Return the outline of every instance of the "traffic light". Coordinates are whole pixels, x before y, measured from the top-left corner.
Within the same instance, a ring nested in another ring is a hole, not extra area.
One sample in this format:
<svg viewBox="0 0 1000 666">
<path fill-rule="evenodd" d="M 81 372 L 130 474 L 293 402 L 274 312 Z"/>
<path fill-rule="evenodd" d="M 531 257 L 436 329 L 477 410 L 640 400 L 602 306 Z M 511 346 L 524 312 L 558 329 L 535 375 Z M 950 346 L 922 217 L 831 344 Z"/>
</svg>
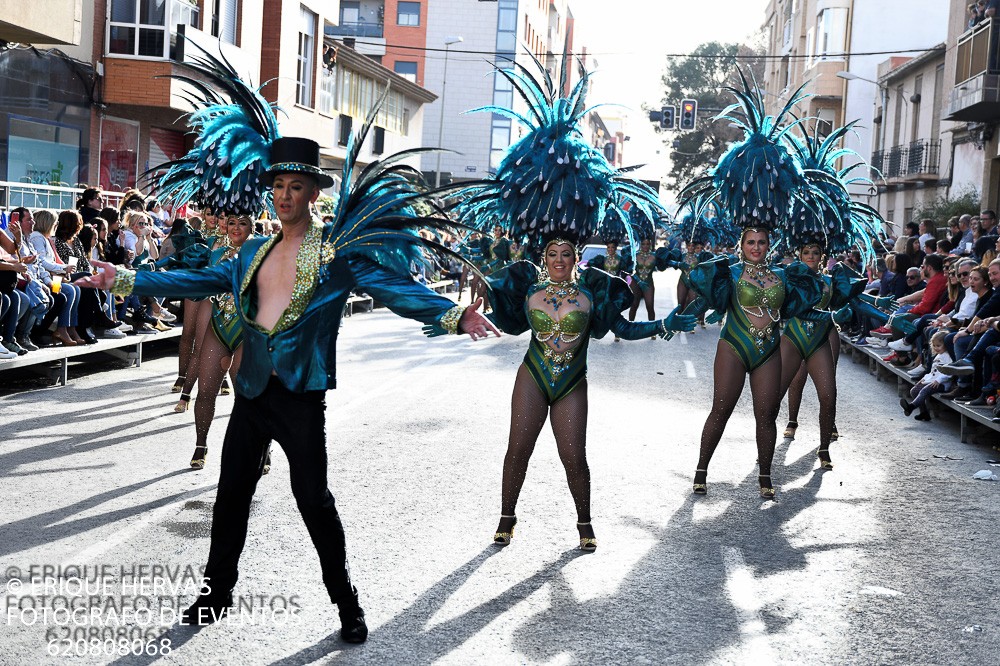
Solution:
<svg viewBox="0 0 1000 666">
<path fill-rule="evenodd" d="M 676 108 L 672 106 L 665 106 L 661 108 L 660 129 L 671 130 L 675 128 Z"/>
<path fill-rule="evenodd" d="M 681 109 L 679 125 L 681 130 L 694 130 L 696 126 L 696 118 L 698 102 L 694 99 L 683 99 L 681 105 Z"/>
</svg>

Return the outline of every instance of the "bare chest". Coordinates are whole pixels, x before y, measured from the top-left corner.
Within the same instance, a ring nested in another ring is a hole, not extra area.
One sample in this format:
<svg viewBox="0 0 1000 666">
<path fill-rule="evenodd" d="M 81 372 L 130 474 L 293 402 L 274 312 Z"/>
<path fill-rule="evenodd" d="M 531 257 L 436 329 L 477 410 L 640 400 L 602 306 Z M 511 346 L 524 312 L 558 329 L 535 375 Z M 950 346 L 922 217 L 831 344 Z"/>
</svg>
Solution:
<svg viewBox="0 0 1000 666">
<path fill-rule="evenodd" d="M 283 248 L 279 243 L 267 256 L 261 264 L 255 277 L 255 284 L 257 296 L 257 323 L 267 329 L 272 329 L 290 304 L 296 277 L 296 252 L 289 248 Z"/>
</svg>

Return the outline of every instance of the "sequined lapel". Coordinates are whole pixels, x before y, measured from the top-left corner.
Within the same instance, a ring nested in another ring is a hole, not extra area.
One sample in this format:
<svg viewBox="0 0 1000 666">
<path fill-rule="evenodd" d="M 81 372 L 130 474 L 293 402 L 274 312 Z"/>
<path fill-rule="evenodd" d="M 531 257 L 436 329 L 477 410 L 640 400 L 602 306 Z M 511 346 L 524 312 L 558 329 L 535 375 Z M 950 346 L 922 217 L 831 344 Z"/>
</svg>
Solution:
<svg viewBox="0 0 1000 666">
<path fill-rule="evenodd" d="M 263 332 L 273 335 L 293 326 L 306 309 L 315 291 L 320 265 L 323 225 L 314 220 L 304 237 L 296 258 L 296 274 L 290 303 L 272 330 Z M 252 259 L 241 284 L 240 291 L 244 314 L 247 310 L 246 293 L 264 259 L 280 236 L 272 236 L 259 248 Z M 259 329 L 263 329 L 248 318 L 249 323 Z"/>
</svg>

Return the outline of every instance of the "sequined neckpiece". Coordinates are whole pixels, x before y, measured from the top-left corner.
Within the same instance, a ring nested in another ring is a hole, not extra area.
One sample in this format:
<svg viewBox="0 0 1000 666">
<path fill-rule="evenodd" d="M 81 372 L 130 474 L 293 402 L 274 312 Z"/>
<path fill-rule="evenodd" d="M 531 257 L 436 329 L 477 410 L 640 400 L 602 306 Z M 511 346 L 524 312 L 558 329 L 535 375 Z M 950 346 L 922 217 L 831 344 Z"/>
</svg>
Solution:
<svg viewBox="0 0 1000 666">
<path fill-rule="evenodd" d="M 554 312 L 558 312 L 563 303 L 575 305 L 581 307 L 577 298 L 579 292 L 579 288 L 575 282 L 568 280 L 567 281 L 557 282 L 549 281 L 546 285 L 544 302 L 552 306 Z"/>
</svg>

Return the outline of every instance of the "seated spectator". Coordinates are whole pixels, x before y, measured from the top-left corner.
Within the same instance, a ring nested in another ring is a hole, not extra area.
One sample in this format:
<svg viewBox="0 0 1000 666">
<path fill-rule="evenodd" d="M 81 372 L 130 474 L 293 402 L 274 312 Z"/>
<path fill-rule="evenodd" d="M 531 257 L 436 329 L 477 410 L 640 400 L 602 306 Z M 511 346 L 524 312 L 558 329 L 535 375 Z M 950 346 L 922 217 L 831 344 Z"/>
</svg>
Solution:
<svg viewBox="0 0 1000 666">
<path fill-rule="evenodd" d="M 943 239 L 936 242 L 936 253 L 944 257 L 950 256 L 954 247 L 949 239 Z"/>
<path fill-rule="evenodd" d="M 30 248 L 37 257 L 37 263 L 47 271 L 46 285 L 54 295 L 62 296 L 56 307 L 49 311 L 39 326 L 41 334 L 46 331 L 58 315 L 57 327 L 52 335 L 53 340 L 64 346 L 74 346 L 86 343 L 76 330 L 79 322 L 80 288 L 69 283 L 69 267 L 57 256 L 51 239 L 56 223 L 56 215 L 50 210 L 39 210 L 34 213 L 34 229 L 27 239 Z"/>
<path fill-rule="evenodd" d="M 900 404 L 907 417 L 916 409 L 920 410 L 914 419 L 928 422 L 931 418 L 925 402 L 932 395 L 947 391 L 951 385 L 951 378 L 942 372 L 941 368 L 951 362 L 951 357 L 946 350 L 944 344 L 945 332 L 938 332 L 931 338 L 931 348 L 933 355 L 930 372 L 912 387 L 909 394 L 912 401 L 908 401 L 905 397 L 900 399 Z"/>
<path fill-rule="evenodd" d="M 27 300 L 27 311 L 19 320 L 13 335 L 14 341 L 21 348 L 29 352 L 39 349 L 31 339 L 31 333 L 35 324 L 44 318 L 55 302 L 41 279 L 49 274 L 39 263 L 36 256 L 25 241 L 25 235 L 32 233 L 34 221 L 30 211 L 22 207 L 13 209 L 7 233 L 0 232 L 0 248 L 25 266 L 27 270 L 18 274 L 17 289 L 21 291 Z"/>
<path fill-rule="evenodd" d="M 954 352 L 952 356 L 957 360 L 941 368 L 946 374 L 960 376 L 956 387 L 941 397 L 955 399 L 973 399 L 983 382 L 983 361 L 986 356 L 988 347 L 1000 341 L 1000 333 L 993 328 L 993 324 L 1000 320 L 1000 260 L 994 260 L 987 271 L 993 290 L 992 296 L 978 307 L 975 315 L 969 324 L 949 336 Z"/>
<path fill-rule="evenodd" d="M 961 242 L 963 233 L 959 224 L 959 216 L 954 216 L 949 219 L 948 225 L 949 227 L 949 232 L 947 240 L 950 242 L 952 248 L 958 248 Z"/>
<path fill-rule="evenodd" d="M 919 238 L 909 238 L 906 243 L 905 253 L 910 257 L 911 265 L 920 267 L 922 265 L 925 254 L 921 249 Z"/>
<path fill-rule="evenodd" d="M 958 220 L 959 229 L 961 232 L 961 238 L 955 245 L 959 254 L 964 256 L 972 254 L 974 242 L 972 224 L 972 216 L 964 213 Z"/>
<path fill-rule="evenodd" d="M 912 305 L 905 313 L 915 318 L 937 311 L 944 302 L 947 294 L 947 278 L 944 272 L 944 259 L 938 255 L 933 254 L 925 257 L 922 263 L 917 279 L 922 276 L 926 279 L 926 283 L 922 290 L 913 293 L 899 300 L 902 305 Z M 908 272 L 908 282 L 916 282 L 910 274 L 911 268 Z"/>
<path fill-rule="evenodd" d="M 915 238 L 919 239 L 919 225 L 915 222 L 908 222 L 904 227 L 902 232 L 896 240 L 893 247 L 893 251 L 897 253 L 902 253 L 906 252 L 907 244 L 911 238 Z"/>
<path fill-rule="evenodd" d="M 937 254 L 937 243 L 939 242 L 932 238 L 924 242 L 923 247 L 923 251 L 924 255 Z"/>
<path fill-rule="evenodd" d="M 71 267 L 69 278 L 71 281 L 92 275 L 95 271 L 90 263 L 88 255 L 79 238 L 79 234 L 84 225 L 80 214 L 74 210 L 65 210 L 59 214 L 54 242 L 56 252 L 62 262 Z M 78 315 L 79 320 L 75 330 L 85 343 L 92 344 L 96 342 L 95 333 L 116 328 L 117 324 L 105 314 L 106 293 L 92 288 L 81 288 Z M 105 337 L 123 337 L 115 332 Z"/>
<path fill-rule="evenodd" d="M 982 231 L 978 239 L 975 243 L 973 253 L 982 260 L 987 251 L 995 253 L 995 246 L 998 234 L 996 213 L 992 210 L 988 209 L 981 212 L 979 218 Z"/>
<path fill-rule="evenodd" d="M 936 240 L 936 228 L 933 220 L 926 218 L 921 220 L 918 225 L 920 247 L 925 247 L 928 240 Z"/>
<path fill-rule="evenodd" d="M 100 190 L 96 188 L 86 188 L 76 203 L 76 207 L 84 223 L 89 224 L 98 216 L 104 204 L 104 197 Z"/>
</svg>

